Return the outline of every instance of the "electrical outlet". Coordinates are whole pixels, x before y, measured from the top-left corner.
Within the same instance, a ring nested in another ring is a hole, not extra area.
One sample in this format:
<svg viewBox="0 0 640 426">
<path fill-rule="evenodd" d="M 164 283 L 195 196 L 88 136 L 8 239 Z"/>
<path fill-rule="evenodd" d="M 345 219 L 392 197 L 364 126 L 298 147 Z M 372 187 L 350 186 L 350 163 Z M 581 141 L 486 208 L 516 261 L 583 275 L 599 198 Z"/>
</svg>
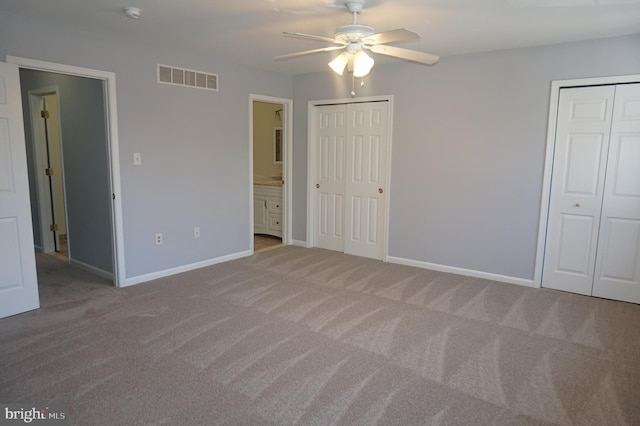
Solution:
<svg viewBox="0 0 640 426">
<path fill-rule="evenodd" d="M 161 245 L 163 242 L 163 237 L 162 233 L 158 233 L 155 235 L 155 239 L 156 245 Z"/>
<path fill-rule="evenodd" d="M 200 228 L 198 227 L 194 227 L 194 238 L 200 238 Z"/>
</svg>

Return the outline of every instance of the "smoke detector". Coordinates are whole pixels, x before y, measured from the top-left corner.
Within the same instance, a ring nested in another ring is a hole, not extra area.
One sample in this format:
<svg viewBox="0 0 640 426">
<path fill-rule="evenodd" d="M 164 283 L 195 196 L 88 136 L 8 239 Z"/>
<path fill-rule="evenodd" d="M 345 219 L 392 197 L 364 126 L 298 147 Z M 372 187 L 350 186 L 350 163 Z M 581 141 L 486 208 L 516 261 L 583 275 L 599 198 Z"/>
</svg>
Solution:
<svg viewBox="0 0 640 426">
<path fill-rule="evenodd" d="M 133 19 L 137 19 L 140 17 L 142 9 L 135 7 L 127 7 L 123 9 L 126 16 Z"/>
</svg>

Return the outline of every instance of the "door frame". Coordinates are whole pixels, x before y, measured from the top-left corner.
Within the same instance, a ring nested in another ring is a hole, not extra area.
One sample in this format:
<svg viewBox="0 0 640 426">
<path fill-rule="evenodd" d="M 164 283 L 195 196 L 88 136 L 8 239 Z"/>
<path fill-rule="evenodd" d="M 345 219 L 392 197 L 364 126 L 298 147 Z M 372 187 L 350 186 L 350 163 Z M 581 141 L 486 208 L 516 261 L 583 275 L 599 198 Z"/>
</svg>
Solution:
<svg viewBox="0 0 640 426">
<path fill-rule="evenodd" d="M 292 157 L 293 135 L 293 100 L 289 99 L 256 94 L 249 94 L 249 181 L 250 189 L 249 193 L 250 219 L 250 252 L 254 254 L 254 178 L 253 169 L 254 165 L 253 160 L 253 105 L 255 101 L 279 104 L 283 105 L 282 120 L 282 127 L 284 130 L 284 135 L 282 159 L 283 159 L 282 170 L 283 184 L 282 188 L 283 196 L 283 227 L 282 242 L 286 245 L 290 245 L 292 241 L 291 233 L 292 225 L 292 187 L 290 180 L 293 176 Z"/>
<path fill-rule="evenodd" d="M 115 73 L 98 70 L 19 57 L 6 55 L 6 62 L 16 64 L 20 68 L 51 72 L 100 80 L 104 82 L 105 116 L 107 127 L 107 158 L 109 170 L 109 183 L 112 195 L 112 210 L 111 214 L 112 226 L 112 236 L 111 240 L 113 257 L 113 282 L 116 287 L 120 287 L 125 284 L 125 272 L 124 245 L 119 156 Z"/>
<path fill-rule="evenodd" d="M 551 84 L 547 134 L 541 199 L 538 232 L 536 255 L 533 284 L 534 288 L 542 288 L 543 263 L 550 203 L 552 172 L 555 150 L 555 140 L 558 115 L 558 106 L 561 89 L 566 88 L 590 86 L 623 84 L 628 83 L 636 83 L 640 82 L 640 74 L 631 75 L 600 77 L 566 80 L 553 80 Z"/>
<path fill-rule="evenodd" d="M 313 124 L 315 120 L 316 107 L 330 105 L 336 105 L 378 102 L 384 101 L 388 102 L 388 140 L 387 151 L 386 178 L 384 184 L 383 189 L 386 194 L 385 215 L 383 226 L 383 261 L 388 262 L 388 255 L 390 204 L 391 194 L 390 187 L 391 177 L 392 147 L 394 99 L 394 95 L 382 95 L 358 98 L 345 98 L 322 100 L 313 100 L 308 102 L 307 157 L 307 227 L 306 231 L 307 235 L 307 242 L 306 247 L 310 248 L 315 246 L 315 237 L 314 233 L 315 225 L 315 211 L 314 182 L 318 172 L 317 167 L 317 152 L 310 148 L 311 141 L 313 141 L 315 136 L 315 130 Z"/>
<path fill-rule="evenodd" d="M 29 91 L 29 106 L 32 134 L 32 142 L 35 159 L 37 173 L 36 184 L 36 191 L 38 195 L 38 206 L 46 206 L 55 205 L 55 201 L 51 198 L 48 186 L 48 177 L 41 172 L 45 167 L 47 155 L 46 150 L 46 146 L 38 143 L 45 138 L 44 131 L 44 126 L 41 120 L 37 120 L 39 116 L 40 107 L 39 103 L 42 97 L 48 95 L 55 94 L 58 105 L 58 111 L 60 111 L 59 104 L 59 86 L 49 86 Z M 48 229 L 53 220 L 51 209 L 47 208 L 39 208 L 40 235 L 41 247 L 42 253 L 48 253 L 54 251 L 55 246 L 51 233 Z M 62 219 L 67 223 L 66 210 L 66 191 L 64 191 L 64 169 L 58 171 L 62 175 L 65 210 L 65 217 Z M 61 142 L 61 128 L 58 122 L 58 137 Z M 60 146 L 62 163 L 64 165 L 64 155 Z M 58 120 L 60 123 L 60 118 L 58 115 Z"/>
</svg>

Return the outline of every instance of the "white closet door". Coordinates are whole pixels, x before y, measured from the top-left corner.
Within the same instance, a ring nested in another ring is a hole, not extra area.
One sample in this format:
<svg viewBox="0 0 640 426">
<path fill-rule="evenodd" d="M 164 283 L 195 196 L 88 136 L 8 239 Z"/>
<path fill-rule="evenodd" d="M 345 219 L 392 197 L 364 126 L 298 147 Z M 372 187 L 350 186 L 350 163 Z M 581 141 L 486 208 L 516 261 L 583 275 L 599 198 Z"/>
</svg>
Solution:
<svg viewBox="0 0 640 426">
<path fill-rule="evenodd" d="M 16 65 L 0 62 L 0 318 L 39 308 L 39 301 L 33 239 L 27 170 L 27 166 L 18 69 Z"/>
<path fill-rule="evenodd" d="M 314 107 L 311 120 L 311 144 L 309 150 L 312 175 L 313 217 L 314 246 L 370 258 L 383 259 L 386 247 L 387 177 L 389 150 L 389 102 L 367 102 L 361 103 L 318 106 Z"/>
<path fill-rule="evenodd" d="M 314 146 L 316 150 L 315 156 L 317 175 L 314 191 L 315 201 L 315 246 L 332 250 L 343 251 L 345 230 L 344 224 L 345 182 L 345 165 L 344 161 L 346 130 L 346 107 L 342 105 L 330 105 L 316 107 Z"/>
<path fill-rule="evenodd" d="M 592 294 L 592 290 L 605 175 L 615 87 L 611 86 L 562 89 L 560 93 L 553 169 L 542 285 L 546 287 L 588 295 Z"/>
<path fill-rule="evenodd" d="M 615 101 L 604 194 L 593 292 L 595 296 L 640 303 L 640 84 L 616 85 Z"/>
<path fill-rule="evenodd" d="M 388 143 L 388 102 L 383 102 L 350 104 L 347 106 L 346 183 L 345 197 L 346 201 L 345 212 L 346 227 L 345 244 L 345 253 L 378 259 L 383 259 L 385 237 L 384 218 L 386 211 L 386 179 Z"/>
</svg>

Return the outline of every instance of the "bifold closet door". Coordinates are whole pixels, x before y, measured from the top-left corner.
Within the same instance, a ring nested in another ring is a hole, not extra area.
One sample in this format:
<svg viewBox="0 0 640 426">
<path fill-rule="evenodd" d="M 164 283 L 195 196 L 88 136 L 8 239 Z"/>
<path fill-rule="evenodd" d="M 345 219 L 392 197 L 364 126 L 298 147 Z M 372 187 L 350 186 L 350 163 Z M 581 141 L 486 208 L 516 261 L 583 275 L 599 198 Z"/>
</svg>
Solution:
<svg viewBox="0 0 640 426">
<path fill-rule="evenodd" d="M 347 168 L 345 197 L 346 201 L 345 210 L 346 223 L 345 244 L 345 253 L 383 260 L 384 253 L 386 197 L 385 188 L 387 166 L 388 138 L 388 102 L 352 103 L 347 106 L 347 125 L 346 162 Z"/>
<path fill-rule="evenodd" d="M 552 174 L 549 214 L 543 271 L 543 287 L 558 289 L 587 295 L 591 295 L 593 282 L 604 183 L 615 86 L 560 89 L 554 159 Z"/>
<path fill-rule="evenodd" d="M 355 255 L 380 259 L 384 257 L 385 240 L 386 182 L 389 132 L 388 121 L 388 102 L 369 102 L 363 103 L 319 106 L 315 107 L 313 146 L 309 148 L 315 151 L 311 157 L 315 163 L 316 177 L 312 190 L 314 194 L 314 246 L 344 252 Z"/>
<path fill-rule="evenodd" d="M 593 291 L 595 296 L 640 303 L 640 84 L 616 85 L 612 123 L 601 216 Z"/>
<path fill-rule="evenodd" d="M 640 84 L 560 89 L 560 93 L 548 220 L 542 283 L 544 287 L 640 303 L 640 127 Z"/>
<path fill-rule="evenodd" d="M 315 210 L 314 239 L 316 247 L 339 251 L 344 251 L 344 202 L 345 198 L 344 157 L 346 130 L 346 108 L 342 105 L 316 106 L 316 123 L 314 139 L 316 152 L 314 157 L 317 164 L 317 173 L 315 187 Z"/>
</svg>

